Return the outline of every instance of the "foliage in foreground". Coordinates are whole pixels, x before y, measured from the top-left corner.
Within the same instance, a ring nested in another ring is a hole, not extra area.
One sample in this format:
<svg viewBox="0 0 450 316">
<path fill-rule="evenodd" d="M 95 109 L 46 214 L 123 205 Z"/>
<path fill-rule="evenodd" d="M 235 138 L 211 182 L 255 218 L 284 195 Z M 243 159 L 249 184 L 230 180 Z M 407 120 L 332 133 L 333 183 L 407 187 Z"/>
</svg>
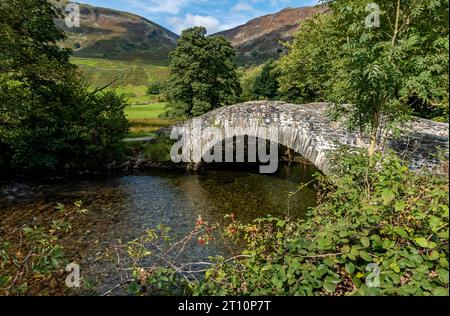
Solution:
<svg viewBox="0 0 450 316">
<path fill-rule="evenodd" d="M 183 274 L 183 269 L 165 265 L 163 269 L 148 271 L 148 277 L 141 280 L 146 286 L 158 291 L 166 291 L 183 286 L 193 295 L 448 295 L 449 283 L 448 267 L 449 213 L 448 178 L 423 171 L 417 173 L 409 170 L 406 163 L 394 155 L 388 155 L 383 158 L 378 154 L 369 158 L 365 153 L 354 152 L 337 156 L 340 162 L 330 177 L 320 177 L 320 206 L 310 210 L 307 220 L 295 221 L 270 217 L 256 220 L 252 225 L 245 225 L 235 220 L 223 231 L 223 235 L 239 242 L 245 240 L 246 246 L 241 256 L 231 259 L 215 258 L 200 281 Z M 202 221 L 196 232 L 217 230 Z M 146 275 L 138 265 L 135 270 L 140 275 Z M 204 244 L 208 237 L 198 240 Z"/>
<path fill-rule="evenodd" d="M 36 294 L 41 295 L 48 295 L 52 294 L 65 295 L 62 277 L 65 271 L 64 268 L 68 261 L 65 255 L 65 250 L 60 242 L 60 238 L 71 231 L 71 225 L 68 221 L 72 215 L 80 216 L 88 211 L 82 207 L 81 202 L 76 202 L 70 209 L 66 209 L 64 205 L 59 204 L 55 209 L 55 214 L 58 219 L 53 219 L 49 225 L 26 227 L 17 230 L 18 242 L 7 241 L 1 236 L 3 240 L 0 244 L 0 296 L 12 296 Z"/>
<path fill-rule="evenodd" d="M 254 225 L 248 226 L 235 223 L 229 227 L 237 232 L 231 234 L 246 239 L 248 243 L 247 250 L 243 253 L 251 257 L 240 261 L 217 265 L 206 273 L 206 279 L 195 288 L 195 294 L 249 295 L 448 295 L 449 278 L 448 271 L 449 210 L 448 179 L 426 172 L 417 173 L 410 171 L 405 163 L 395 156 L 388 156 L 383 159 L 378 155 L 370 159 L 366 155 L 354 152 L 351 156 L 340 156 L 338 167 L 330 177 L 321 179 L 322 193 L 320 206 L 310 211 L 307 221 L 295 222 L 270 218 L 259 220 Z M 380 271 L 378 286 L 375 267 L 379 267 Z"/>
</svg>

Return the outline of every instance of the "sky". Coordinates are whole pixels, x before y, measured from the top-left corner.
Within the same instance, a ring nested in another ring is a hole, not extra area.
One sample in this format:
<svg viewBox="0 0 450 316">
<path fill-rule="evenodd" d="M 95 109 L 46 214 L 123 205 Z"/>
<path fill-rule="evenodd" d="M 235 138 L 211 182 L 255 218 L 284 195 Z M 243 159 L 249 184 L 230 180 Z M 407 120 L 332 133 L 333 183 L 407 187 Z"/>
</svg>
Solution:
<svg viewBox="0 0 450 316">
<path fill-rule="evenodd" d="M 194 26 L 205 26 L 210 34 L 229 29 L 245 23 L 254 18 L 264 15 L 277 12 L 287 7 L 299 7 L 317 4 L 317 0 L 79 0 L 80 3 L 85 3 L 97 6 L 105 7 L 137 14 L 165 27 L 179 35 L 183 29 Z"/>
</svg>

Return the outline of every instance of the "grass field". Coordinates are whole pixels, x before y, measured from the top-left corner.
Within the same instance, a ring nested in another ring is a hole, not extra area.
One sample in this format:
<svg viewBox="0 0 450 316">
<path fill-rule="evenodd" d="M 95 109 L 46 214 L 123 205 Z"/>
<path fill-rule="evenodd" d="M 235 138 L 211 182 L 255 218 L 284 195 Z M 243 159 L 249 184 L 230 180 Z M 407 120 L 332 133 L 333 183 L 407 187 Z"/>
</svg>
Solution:
<svg viewBox="0 0 450 316">
<path fill-rule="evenodd" d="M 132 62 L 90 58 L 77 58 L 73 57 L 71 61 L 79 67 L 86 82 L 92 89 L 104 86 L 118 78 L 122 78 L 114 83 L 109 87 L 120 94 L 124 94 L 128 99 L 131 104 L 148 104 L 158 101 L 158 96 L 148 95 L 147 90 L 148 85 L 153 82 L 162 82 L 166 80 L 170 71 L 167 66 L 160 66 L 138 62 Z"/>
<path fill-rule="evenodd" d="M 157 102 L 159 96 L 149 95 L 147 93 L 148 85 L 152 82 L 162 82 L 168 77 L 169 71 L 167 66 L 160 66 L 138 62 L 132 62 L 102 59 L 88 58 L 72 58 L 72 62 L 79 67 L 86 82 L 92 89 L 104 86 L 123 75 L 123 78 L 113 83 L 110 88 L 119 94 L 123 94 L 128 99 L 130 106 L 126 108 L 125 113 L 131 125 L 129 137 L 143 137 L 152 136 L 157 130 L 175 123 L 175 121 L 160 119 L 159 115 L 164 112 L 165 103 Z"/>
<path fill-rule="evenodd" d="M 158 116 L 164 112 L 164 109 L 166 105 L 166 103 L 153 103 L 155 104 L 140 105 L 136 105 L 127 107 L 125 111 L 125 113 L 127 116 L 129 120 L 157 118 Z"/>
<path fill-rule="evenodd" d="M 163 113 L 166 103 L 155 103 L 153 104 L 141 105 L 137 105 L 131 106 L 126 108 L 125 113 L 130 122 L 131 126 L 130 130 L 129 137 L 144 137 L 151 136 L 158 130 L 165 127 L 172 125 L 177 122 L 173 120 L 167 120 L 159 118 L 158 116 Z"/>
</svg>

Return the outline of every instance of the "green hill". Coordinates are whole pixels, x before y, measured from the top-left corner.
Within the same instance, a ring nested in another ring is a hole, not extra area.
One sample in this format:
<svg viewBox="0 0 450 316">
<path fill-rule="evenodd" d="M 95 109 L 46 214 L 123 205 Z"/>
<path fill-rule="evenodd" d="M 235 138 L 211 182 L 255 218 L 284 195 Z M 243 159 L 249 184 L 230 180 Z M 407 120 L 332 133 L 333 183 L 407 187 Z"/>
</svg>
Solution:
<svg viewBox="0 0 450 316">
<path fill-rule="evenodd" d="M 151 21 L 142 17 L 129 13 L 106 8 L 92 6 L 84 4 L 80 4 L 80 10 L 81 16 L 80 27 L 72 28 L 68 28 L 64 20 L 60 20 L 56 21 L 57 25 L 65 31 L 68 37 L 63 46 L 73 49 L 75 57 L 98 58 L 103 58 L 119 60 L 138 61 L 142 61 L 154 64 L 167 65 L 169 52 L 175 48 L 178 35 Z M 55 2 L 58 7 L 65 8 L 67 1 Z"/>
<path fill-rule="evenodd" d="M 115 80 L 117 80 L 108 87 L 118 92 L 127 96 L 132 104 L 144 104 L 158 101 L 158 96 L 153 96 L 147 95 L 147 88 L 151 82 L 162 82 L 167 78 L 169 71 L 168 66 L 157 66 L 140 62 L 134 62 L 74 57 L 71 61 L 79 67 L 86 82 L 90 87 L 95 88 L 103 87 Z"/>
</svg>

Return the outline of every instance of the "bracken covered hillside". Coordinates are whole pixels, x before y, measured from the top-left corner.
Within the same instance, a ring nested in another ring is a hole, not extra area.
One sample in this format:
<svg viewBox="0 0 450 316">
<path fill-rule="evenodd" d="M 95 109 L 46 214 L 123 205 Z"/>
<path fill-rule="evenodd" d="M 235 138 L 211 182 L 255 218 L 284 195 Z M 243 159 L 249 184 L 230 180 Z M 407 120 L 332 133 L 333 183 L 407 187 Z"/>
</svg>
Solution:
<svg viewBox="0 0 450 316">
<path fill-rule="evenodd" d="M 309 18 L 318 13 L 323 13 L 328 9 L 324 6 L 316 6 L 312 7 L 288 8 L 277 13 L 268 15 L 254 19 L 245 24 L 232 29 L 218 33 L 226 37 L 233 45 L 236 49 L 239 61 L 242 63 L 256 64 L 272 58 L 276 58 L 285 50 L 281 42 L 290 42 L 293 38 L 293 34 L 299 29 L 301 20 Z"/>
</svg>

